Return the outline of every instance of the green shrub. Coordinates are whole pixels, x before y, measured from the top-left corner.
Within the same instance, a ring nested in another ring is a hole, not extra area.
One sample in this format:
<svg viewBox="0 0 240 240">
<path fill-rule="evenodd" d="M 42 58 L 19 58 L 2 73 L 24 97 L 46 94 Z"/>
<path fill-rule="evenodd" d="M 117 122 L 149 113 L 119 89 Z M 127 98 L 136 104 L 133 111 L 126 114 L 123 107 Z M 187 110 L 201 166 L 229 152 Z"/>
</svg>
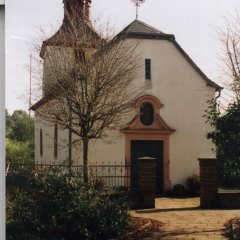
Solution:
<svg viewBox="0 0 240 240">
<path fill-rule="evenodd" d="M 130 218 L 128 211 L 128 205 L 124 197 L 113 198 L 105 191 L 100 191 L 91 186 L 80 183 L 78 178 L 70 178 L 69 176 L 56 172 L 53 174 L 46 173 L 35 176 L 33 183 L 34 188 L 30 191 L 24 191 L 20 193 L 14 201 L 14 205 L 11 209 L 12 213 L 6 215 L 10 216 L 7 220 L 7 239 L 18 239 L 59 240 L 70 240 L 79 239 L 83 240 L 110 239 L 118 237 L 129 222 Z"/>
<path fill-rule="evenodd" d="M 208 133 L 207 138 L 211 140 L 216 146 L 216 151 L 219 165 L 220 183 L 222 187 L 239 187 L 240 177 L 240 120 L 240 101 L 236 101 L 230 104 L 226 110 L 223 114 L 220 112 L 218 104 L 214 99 L 209 102 L 209 107 L 206 111 L 207 120 L 213 128 L 213 131 Z"/>
<path fill-rule="evenodd" d="M 200 176 L 198 174 L 194 174 L 193 176 L 187 178 L 186 183 L 188 194 L 193 197 L 195 196 L 199 196 L 200 194 Z"/>
<path fill-rule="evenodd" d="M 178 198 L 185 197 L 186 193 L 186 190 L 184 186 L 180 184 L 175 184 L 177 185 L 174 185 L 172 189 L 172 193 L 174 197 L 180 197 Z"/>
</svg>

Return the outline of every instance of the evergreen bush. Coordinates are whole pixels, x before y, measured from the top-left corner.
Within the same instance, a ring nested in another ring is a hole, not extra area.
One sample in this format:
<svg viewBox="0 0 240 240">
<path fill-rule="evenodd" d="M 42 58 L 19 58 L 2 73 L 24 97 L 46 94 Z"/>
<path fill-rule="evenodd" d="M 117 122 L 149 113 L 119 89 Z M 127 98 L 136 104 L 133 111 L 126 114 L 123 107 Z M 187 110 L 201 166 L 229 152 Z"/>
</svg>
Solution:
<svg viewBox="0 0 240 240">
<path fill-rule="evenodd" d="M 46 173 L 41 173 L 31 178 L 33 182 L 33 188 L 28 188 L 17 195 L 11 208 L 11 213 L 7 213 L 7 240 L 13 240 L 21 239 L 30 240 L 73 240 L 77 239 L 81 240 L 112 239 L 118 237 L 127 225 L 130 220 L 127 203 L 125 197 L 121 195 L 117 198 L 112 198 L 108 191 L 98 190 L 90 185 L 82 184 L 78 178 L 69 177 L 68 175 L 55 171 L 54 174 Z"/>
<path fill-rule="evenodd" d="M 222 187 L 231 187 L 240 188 L 240 125 L 240 102 L 238 101 L 231 103 L 223 114 L 220 112 L 218 104 L 214 99 L 209 102 L 209 108 L 205 111 L 207 112 L 206 116 L 208 121 L 213 128 L 213 131 L 209 132 L 207 136 L 216 146 L 217 157 L 219 161 L 219 165 L 220 181 Z"/>
</svg>

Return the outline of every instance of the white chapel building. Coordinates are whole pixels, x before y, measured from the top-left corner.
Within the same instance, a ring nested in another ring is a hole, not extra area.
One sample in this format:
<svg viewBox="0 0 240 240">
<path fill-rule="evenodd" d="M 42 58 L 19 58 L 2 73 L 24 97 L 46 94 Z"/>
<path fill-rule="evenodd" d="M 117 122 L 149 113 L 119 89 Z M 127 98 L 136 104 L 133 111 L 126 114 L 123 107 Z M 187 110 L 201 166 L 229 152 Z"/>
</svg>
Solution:
<svg viewBox="0 0 240 240">
<path fill-rule="evenodd" d="M 131 165 L 133 170 L 139 157 L 151 157 L 157 159 L 157 185 L 159 193 L 164 192 L 176 184 L 184 184 L 186 178 L 199 171 L 198 158 L 215 158 L 214 150 L 215 146 L 206 138 L 206 134 L 211 130 L 203 116 L 207 107 L 207 101 L 216 96 L 221 91 L 221 87 L 209 79 L 193 61 L 177 42 L 174 35 L 164 33 L 139 20 L 135 20 L 121 31 L 126 35 L 125 41 L 137 42 L 136 52 L 140 55 L 141 67 L 137 81 L 146 89 L 144 94 L 136 101 L 132 119 L 126 122 L 123 128 L 113 132 L 114 137 L 113 141 L 98 140 L 91 144 L 89 152 L 90 164 L 126 164 Z M 55 124 L 49 123 L 39 117 L 38 111 L 44 103 L 44 97 L 31 107 L 35 112 L 35 163 L 61 164 L 68 161 L 69 153 L 68 131 Z M 45 52 L 60 44 L 54 40 L 59 31 L 53 37 L 43 42 L 41 54 L 44 60 Z M 75 0 L 87 5 L 83 6 L 85 17 L 79 17 L 79 21 L 88 22 L 89 7 L 90 1 Z M 82 164 L 79 152 L 82 148 L 76 148 L 72 153 L 72 158 L 75 164 Z M 66 9 L 68 0 L 63 2 Z M 43 71 L 48 67 L 45 63 Z M 44 80 L 47 81 L 47 75 Z"/>
</svg>

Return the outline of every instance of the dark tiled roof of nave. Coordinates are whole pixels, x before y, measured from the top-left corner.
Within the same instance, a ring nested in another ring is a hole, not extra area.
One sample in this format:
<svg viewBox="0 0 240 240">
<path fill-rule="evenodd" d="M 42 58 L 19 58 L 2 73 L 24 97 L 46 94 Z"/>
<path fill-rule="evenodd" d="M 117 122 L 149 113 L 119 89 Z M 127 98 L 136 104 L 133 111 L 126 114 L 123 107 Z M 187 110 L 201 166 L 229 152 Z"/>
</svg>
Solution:
<svg viewBox="0 0 240 240">
<path fill-rule="evenodd" d="M 134 33 L 138 33 L 155 34 L 165 34 L 163 33 L 157 29 L 143 22 L 138 20 L 134 20 L 133 22 L 129 24 L 126 28 L 123 29 L 123 32 Z"/>
<path fill-rule="evenodd" d="M 165 35 L 173 35 L 171 34 L 167 34 L 139 20 L 134 20 L 134 21 L 124 28 L 121 32 L 121 33 L 136 34 L 148 34 Z"/>
</svg>

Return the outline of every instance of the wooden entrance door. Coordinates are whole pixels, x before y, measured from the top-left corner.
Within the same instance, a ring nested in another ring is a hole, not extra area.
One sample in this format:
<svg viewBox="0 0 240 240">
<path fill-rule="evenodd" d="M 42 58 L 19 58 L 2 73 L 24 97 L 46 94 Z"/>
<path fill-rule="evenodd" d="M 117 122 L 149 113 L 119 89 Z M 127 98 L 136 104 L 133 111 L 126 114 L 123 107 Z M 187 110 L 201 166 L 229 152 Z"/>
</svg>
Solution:
<svg viewBox="0 0 240 240">
<path fill-rule="evenodd" d="M 138 189 L 138 182 L 137 178 L 138 174 L 137 170 L 138 168 L 138 158 L 145 157 L 157 158 L 156 159 L 157 166 L 156 169 L 156 195 L 162 194 L 163 190 L 163 141 L 159 141 L 137 140 L 133 140 L 135 141 L 131 141 L 131 191 L 136 192 Z"/>
</svg>

